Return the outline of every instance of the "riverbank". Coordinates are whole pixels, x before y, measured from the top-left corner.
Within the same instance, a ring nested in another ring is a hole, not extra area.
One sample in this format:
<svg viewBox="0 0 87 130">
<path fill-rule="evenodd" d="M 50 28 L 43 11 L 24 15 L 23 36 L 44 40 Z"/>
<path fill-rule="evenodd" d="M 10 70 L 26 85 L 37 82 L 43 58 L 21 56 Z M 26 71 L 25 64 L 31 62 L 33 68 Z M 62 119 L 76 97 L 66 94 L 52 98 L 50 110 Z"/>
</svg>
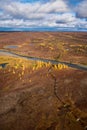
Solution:
<svg viewBox="0 0 87 130">
<path fill-rule="evenodd" d="M 73 68 L 87 71 L 87 66 L 86 65 L 82 65 L 70 63 L 62 61 L 55 60 L 47 59 L 42 58 L 34 57 L 25 56 L 21 54 L 21 55 L 16 53 L 3 50 L 0 50 L 0 52 L 3 56 L 4 53 L 4 55 L 8 55 L 9 56 L 10 55 L 14 57 L 17 57 L 22 58 L 27 60 L 36 61 L 40 61 L 44 62 L 49 63 L 49 62 L 54 65 L 55 64 L 60 64 L 58 63 L 63 64 L 64 64 L 68 66 L 69 67 Z"/>
</svg>

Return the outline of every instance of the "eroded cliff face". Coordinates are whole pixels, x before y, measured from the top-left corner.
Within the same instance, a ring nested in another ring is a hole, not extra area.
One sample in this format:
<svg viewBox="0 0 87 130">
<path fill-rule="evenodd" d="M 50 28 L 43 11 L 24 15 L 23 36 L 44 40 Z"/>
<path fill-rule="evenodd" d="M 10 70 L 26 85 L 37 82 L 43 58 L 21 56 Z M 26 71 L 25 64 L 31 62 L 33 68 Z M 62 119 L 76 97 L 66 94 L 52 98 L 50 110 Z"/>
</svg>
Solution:
<svg viewBox="0 0 87 130">
<path fill-rule="evenodd" d="M 0 72 L 0 85 L 3 80 L 3 85 L 5 81 L 5 86 L 1 87 L 0 94 L 0 130 L 67 130 L 78 130 L 76 129 L 82 130 L 87 129 L 87 97 L 86 99 L 87 93 L 87 72 L 78 70 L 70 69 L 71 68 L 56 71 L 53 67 L 50 71 L 48 66 L 47 68 L 44 67 L 37 70 L 31 70 L 27 68 L 22 78 L 16 79 L 17 73 L 13 74 L 16 76 L 11 76 L 9 81 L 9 82 L 5 80 L 5 74 L 4 75 L 1 69 Z M 6 88 L 6 84 L 7 86 L 9 83 L 10 87 Z M 4 73 L 8 71 L 6 68 Z M 12 73 L 10 71 L 8 75 L 9 75 Z M 10 81 L 14 81 L 14 83 L 10 82 Z M 20 69 L 19 72 L 21 71 Z"/>
</svg>

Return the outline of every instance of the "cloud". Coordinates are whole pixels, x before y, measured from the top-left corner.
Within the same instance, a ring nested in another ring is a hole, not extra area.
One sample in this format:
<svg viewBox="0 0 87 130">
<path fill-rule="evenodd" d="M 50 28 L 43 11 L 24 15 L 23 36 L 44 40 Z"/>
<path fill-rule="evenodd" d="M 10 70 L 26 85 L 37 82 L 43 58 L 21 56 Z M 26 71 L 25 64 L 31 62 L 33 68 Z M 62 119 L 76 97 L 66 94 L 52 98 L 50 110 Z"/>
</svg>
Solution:
<svg viewBox="0 0 87 130">
<path fill-rule="evenodd" d="M 1 7 L 0 16 L 0 27 L 8 27 L 19 28 L 24 27 L 22 28 L 39 27 L 72 27 L 77 28 L 75 27 L 80 27 L 87 28 L 87 21 L 78 17 L 75 16 L 75 14 L 71 8 L 70 6 L 69 8 L 68 0 L 64 1 L 66 0 L 45 0 L 45 2 L 42 2 L 39 0 L 35 2 L 23 2 L 23 0 L 22 1 L 22 2 L 19 0 L 5 0 L 5 2 L 2 1 L 4 0 L 0 0 L 0 9 Z M 77 16 L 78 14 L 78 9 L 80 9 L 80 5 L 81 7 L 80 3 L 75 9 Z M 79 11 L 79 14 L 81 18 L 81 12 L 83 11 Z M 86 13 L 84 13 L 82 14 L 86 15 Z M 84 2 L 87 0 L 84 0 L 83 4 Z"/>
<path fill-rule="evenodd" d="M 87 0 L 84 0 L 80 3 L 79 3 L 75 9 L 77 17 L 83 18 L 87 18 Z"/>
<path fill-rule="evenodd" d="M 42 14 L 43 15 L 46 13 L 58 13 L 65 12 L 69 11 L 67 4 L 62 0 L 56 0 L 52 1 L 45 3 L 42 4 L 41 2 L 31 3 L 26 3 L 14 2 L 10 2 L 10 4 L 2 4 L 4 5 L 0 7 L 5 11 L 3 12 L 8 13 L 13 16 L 14 16 L 14 17 L 19 15 L 19 17 L 22 16 L 22 17 L 25 16 L 27 18 L 31 18 L 28 16 L 33 15 L 34 15 L 35 18 L 35 13 L 38 17 L 38 13 L 42 18 Z"/>
<path fill-rule="evenodd" d="M 62 0 L 55 0 L 44 4 L 41 6 L 40 7 L 37 11 L 38 12 L 42 12 L 49 13 L 53 12 L 52 13 L 65 12 L 69 11 L 69 9 L 66 3 Z"/>
</svg>

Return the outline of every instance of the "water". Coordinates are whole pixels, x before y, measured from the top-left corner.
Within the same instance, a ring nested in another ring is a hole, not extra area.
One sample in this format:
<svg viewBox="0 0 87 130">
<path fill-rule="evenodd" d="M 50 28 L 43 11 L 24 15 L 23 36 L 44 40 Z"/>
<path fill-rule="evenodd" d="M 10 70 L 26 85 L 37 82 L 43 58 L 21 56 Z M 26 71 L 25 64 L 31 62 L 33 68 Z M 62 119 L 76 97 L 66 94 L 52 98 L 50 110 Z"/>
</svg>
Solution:
<svg viewBox="0 0 87 130">
<path fill-rule="evenodd" d="M 14 48 L 18 48 L 18 46 L 16 45 L 9 45 L 4 47 L 5 48 L 12 48 L 10 49 Z"/>
<path fill-rule="evenodd" d="M 59 64 L 59 63 L 67 65 L 72 68 L 79 69 L 79 70 L 83 70 L 87 71 L 87 66 L 76 64 L 72 63 L 64 62 L 53 60 L 40 58 L 35 57 L 23 56 L 19 54 L 17 54 L 13 52 L 9 52 L 2 50 L 0 50 L 1 55 L 3 53 L 7 55 L 16 56 L 17 57 L 26 59 L 36 61 L 42 61 L 48 63 L 49 62 L 53 64 Z"/>
<path fill-rule="evenodd" d="M 1 67 L 4 68 L 5 68 L 8 63 L 4 63 L 0 64 Z"/>
</svg>

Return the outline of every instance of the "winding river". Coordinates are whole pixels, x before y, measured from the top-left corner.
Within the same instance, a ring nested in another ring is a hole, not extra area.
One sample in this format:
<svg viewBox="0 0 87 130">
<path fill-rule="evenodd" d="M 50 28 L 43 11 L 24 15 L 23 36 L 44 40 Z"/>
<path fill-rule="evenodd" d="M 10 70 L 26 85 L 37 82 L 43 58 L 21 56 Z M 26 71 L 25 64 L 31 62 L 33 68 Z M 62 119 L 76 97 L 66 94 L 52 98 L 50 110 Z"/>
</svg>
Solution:
<svg viewBox="0 0 87 130">
<path fill-rule="evenodd" d="M 87 71 L 87 66 L 77 64 L 65 62 L 53 60 L 41 58 L 35 57 L 24 56 L 20 54 L 16 54 L 15 52 L 11 52 L 3 50 L 0 50 L 0 52 L 1 54 L 13 56 L 26 59 L 30 60 L 39 61 L 47 62 L 48 63 L 49 62 L 53 64 L 59 64 L 59 63 L 67 65 L 72 68 L 83 70 Z"/>
</svg>

